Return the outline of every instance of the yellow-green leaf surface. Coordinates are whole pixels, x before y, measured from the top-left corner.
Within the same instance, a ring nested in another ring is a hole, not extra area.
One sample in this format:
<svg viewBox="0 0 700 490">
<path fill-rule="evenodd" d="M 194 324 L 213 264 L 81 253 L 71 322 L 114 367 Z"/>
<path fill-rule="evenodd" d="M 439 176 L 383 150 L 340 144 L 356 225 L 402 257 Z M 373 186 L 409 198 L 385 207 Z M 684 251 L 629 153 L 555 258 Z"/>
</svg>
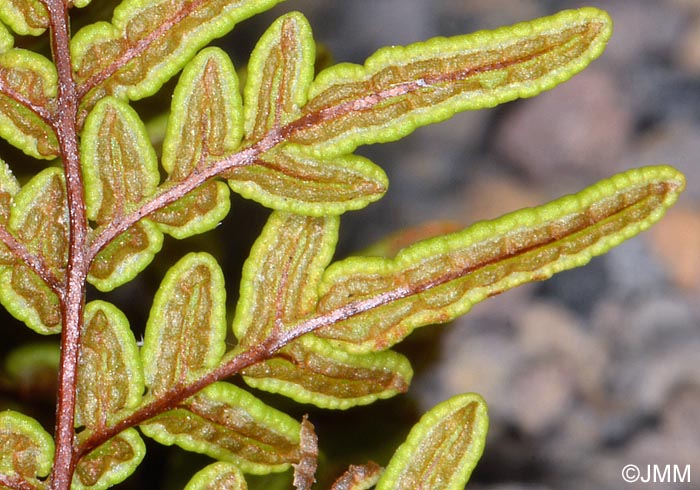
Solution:
<svg viewBox="0 0 700 490">
<path fill-rule="evenodd" d="M 273 335 L 282 323 L 303 317 L 312 311 L 318 298 L 317 287 L 324 270 L 331 258 L 337 241 L 338 219 L 334 217 L 316 218 L 275 211 L 268 220 L 261 234 L 253 246 L 249 257 L 243 267 L 240 295 L 233 325 L 233 332 L 239 340 L 241 347 L 251 347 L 261 343 Z"/>
<path fill-rule="evenodd" d="M 9 26 L 17 33 L 21 35 L 39 35 L 49 26 L 49 17 L 46 9 L 40 0 L 3 0 L 0 4 L 0 20 L 4 23 Z"/>
<path fill-rule="evenodd" d="M 14 196 L 12 210 L 9 221 L 9 228 L 26 247 L 31 252 L 41 256 L 54 274 L 61 275 L 67 263 L 68 245 L 68 214 L 65 185 L 62 170 L 51 166 L 35 176 Z"/>
<path fill-rule="evenodd" d="M 475 303 L 526 282 L 546 279 L 557 272 L 579 266 L 651 226 L 676 200 L 684 185 L 684 176 L 671 167 L 659 166 L 630 170 L 598 183 L 574 195 L 564 197 L 543 206 L 518 211 L 492 221 L 481 222 L 457 233 L 424 241 L 403 250 L 393 260 L 380 258 L 351 258 L 332 265 L 327 269 L 322 285 L 317 315 L 333 312 L 347 319 L 316 331 L 316 335 L 340 341 L 344 348 L 354 352 L 363 352 L 388 348 L 420 326 L 448 321 L 467 312 Z"/>
<path fill-rule="evenodd" d="M 83 457 L 77 465 L 71 488 L 71 490 L 103 490 L 111 487 L 121 482 L 133 473 L 145 456 L 146 447 L 139 433 L 134 428 L 129 428 L 109 440 Z"/>
<path fill-rule="evenodd" d="M 142 201 L 155 193 L 159 180 L 157 158 L 144 126 L 136 112 L 127 104 L 109 96 L 98 103 L 87 118 L 81 140 L 82 163 L 88 218 L 101 225 L 122 217 L 137 207 Z M 162 231 L 153 223 L 144 219 L 120 235 L 99 253 L 90 269 L 89 282 L 102 291 L 109 291 L 131 280 L 150 263 L 162 245 Z"/>
<path fill-rule="evenodd" d="M 168 271 L 155 297 L 145 331 L 144 344 L 141 350 L 146 382 L 150 396 L 156 397 L 201 375 L 203 370 L 214 367 L 225 353 L 226 319 L 225 291 L 223 274 L 214 257 L 204 253 L 190 253 L 182 259 Z"/>
<path fill-rule="evenodd" d="M 59 155 L 59 147 L 55 133 L 36 111 L 44 111 L 45 116 L 53 106 L 57 91 L 57 74 L 54 65 L 45 57 L 24 49 L 10 49 L 0 55 L 0 136 L 16 147 L 36 158 L 50 159 Z"/>
<path fill-rule="evenodd" d="M 269 9 L 282 0 L 153 0 L 148 2 L 141 0 L 125 0 L 115 9 L 111 23 L 99 22 L 81 29 L 72 39 L 71 48 L 75 76 L 81 91 L 91 91 L 86 103 L 88 108 L 101 98 L 109 94 L 132 99 L 138 99 L 154 93 L 188 61 L 196 51 L 213 39 L 222 36 L 232 29 L 235 24 L 259 12 Z"/>
<path fill-rule="evenodd" d="M 387 190 L 388 182 L 385 172 L 366 158 L 354 155 L 345 155 L 327 158 L 313 156 L 302 148 L 292 145 L 286 145 L 267 152 L 262 155 L 251 164 L 233 169 L 225 174 L 232 189 L 246 198 L 255 200 L 268 207 L 313 216 L 322 216 L 332 214 L 340 214 L 349 210 L 360 209 L 382 197 Z"/>
<path fill-rule="evenodd" d="M 56 277 L 62 277 L 67 263 L 68 243 L 68 218 L 65 188 L 62 172 L 57 168 L 48 168 L 35 176 L 14 196 L 13 207 L 9 220 L 8 227 L 17 239 L 25 245 L 28 251 L 43 258 L 44 262 Z M 61 319 L 58 298 L 43 280 L 22 263 L 16 263 L 0 272 L 0 300 L 10 313 L 36 331 L 43 334 L 58 333 L 61 327 Z"/>
<path fill-rule="evenodd" d="M 61 329 L 61 321 L 60 306 L 58 298 L 42 279 L 24 265 L 17 263 L 0 271 L 0 301 L 10 314 L 38 333 L 46 335 L 59 333 Z"/>
<path fill-rule="evenodd" d="M 209 465 L 195 474 L 185 487 L 184 490 L 247 490 L 247 485 L 243 474 L 238 467 L 234 464 L 226 462 L 218 462 Z"/>
<path fill-rule="evenodd" d="M 0 455 L 0 473 L 18 482 L 24 482 L 34 488 L 42 487 L 40 480 L 48 475 L 52 467 L 54 448 L 53 439 L 35 419 L 14 411 L 8 410 L 0 413 Z"/>
<path fill-rule="evenodd" d="M 392 351 L 362 354 L 351 354 L 335 348 L 321 339 L 312 337 L 308 338 L 304 337 L 283 348 L 271 359 L 254 365 L 243 371 L 245 383 L 255 388 L 284 395 L 302 403 L 309 403 L 322 408 L 337 409 L 346 409 L 354 406 L 368 404 L 380 399 L 388 398 L 407 391 L 411 381 L 413 373 L 410 363 L 404 356 Z"/>
<path fill-rule="evenodd" d="M 176 183 L 185 179 L 195 171 L 204 168 L 209 160 L 232 152 L 239 145 L 242 135 L 242 105 L 236 72 L 228 56 L 219 48 L 208 48 L 199 53 L 186 67 L 174 92 L 171 113 L 164 138 L 162 164 L 168 175 L 168 183 Z M 228 213 L 230 205 L 228 187 L 221 182 L 209 182 L 163 210 L 154 214 L 153 219 L 162 224 L 162 229 L 179 239 L 214 228 Z"/>
<path fill-rule="evenodd" d="M 426 489 L 459 490 L 463 489 L 483 451 L 488 427 L 488 418 L 484 401 L 480 396 L 473 394 L 465 394 L 456 396 L 438 405 L 425 414 L 410 432 L 405 442 L 401 445 L 392 458 L 377 485 L 375 490 L 407 490 Z"/>
<path fill-rule="evenodd" d="M 168 206 L 155 212 L 150 215 L 151 219 L 157 223 L 162 231 L 176 238 L 181 239 L 208 231 L 217 226 L 226 216 L 230 209 L 230 201 L 229 188 L 225 183 L 218 181 L 210 181 L 203 184 Z"/>
<path fill-rule="evenodd" d="M 268 29 L 258 42 L 251 56 L 244 94 L 245 102 L 245 126 L 246 140 L 251 142 L 261 139 L 265 133 L 274 128 L 278 128 L 297 118 L 301 113 L 301 108 L 306 102 L 307 93 L 314 74 L 315 46 L 310 26 L 304 16 L 296 11 L 281 17 Z"/>
<path fill-rule="evenodd" d="M 206 162 L 209 157 L 226 155 L 236 149 L 242 137 L 242 105 L 236 72 L 227 54 L 219 48 L 207 48 L 198 54 L 185 68 L 174 91 L 171 111 L 163 143 L 162 165 L 173 181 L 181 181 L 191 174 L 196 167 Z"/>
<path fill-rule="evenodd" d="M 141 201 L 155 193 L 159 180 L 157 159 L 144 125 L 135 111 L 125 102 L 109 97 L 99 102 L 87 118 L 81 140 L 81 154 L 88 218 L 101 224 L 123 216 L 133 210 Z"/>
<path fill-rule="evenodd" d="M 11 49 L 14 44 L 14 39 L 12 35 L 1 21 L 0 24 L 0 53 L 3 53 Z"/>
<path fill-rule="evenodd" d="M 88 281 L 101 291 L 110 291 L 117 287 L 130 281 L 152 262 L 154 255 L 160 251 L 163 241 L 163 235 L 158 225 L 147 219 L 143 219 L 117 237 L 104 248 L 96 257 L 91 265 Z"/>
<path fill-rule="evenodd" d="M 244 472 L 260 474 L 284 470 L 299 459 L 299 444 L 300 424 L 289 416 L 268 406 L 245 391 L 230 384 L 218 382 L 201 391 L 178 408 L 157 416 L 140 426 L 143 433 L 165 445 L 175 444 L 190 451 L 206 454 L 217 459 L 237 464 Z"/>
<path fill-rule="evenodd" d="M 383 48 L 369 58 L 364 65 L 340 64 L 321 72 L 311 86 L 308 104 L 302 109 L 307 118 L 292 133 L 291 141 L 311 145 L 318 152 L 325 154 L 343 154 L 352 151 L 357 145 L 396 140 L 423 125 L 444 120 L 459 111 L 489 107 L 521 97 L 531 97 L 569 78 L 581 70 L 601 53 L 611 33 L 611 20 L 605 12 L 591 8 L 582 8 L 496 30 L 449 38 L 438 38 L 404 47 Z"/>
<path fill-rule="evenodd" d="M 93 301 L 86 306 L 78 372 L 78 376 L 75 425 L 84 427 L 88 430 L 99 430 L 112 424 L 121 410 L 135 407 L 140 403 L 144 388 L 143 373 L 137 345 L 126 316 L 112 304 L 102 301 Z"/>
</svg>

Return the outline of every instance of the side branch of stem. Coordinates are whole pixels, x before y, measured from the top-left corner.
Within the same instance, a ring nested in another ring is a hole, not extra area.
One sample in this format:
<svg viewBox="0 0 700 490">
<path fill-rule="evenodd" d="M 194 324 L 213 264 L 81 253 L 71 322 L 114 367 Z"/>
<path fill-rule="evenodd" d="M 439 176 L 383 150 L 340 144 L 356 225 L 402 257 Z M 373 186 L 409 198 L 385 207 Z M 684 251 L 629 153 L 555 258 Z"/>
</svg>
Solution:
<svg viewBox="0 0 700 490">
<path fill-rule="evenodd" d="M 64 287 L 63 283 L 50 269 L 41 255 L 36 255 L 31 253 L 24 244 L 19 241 L 4 227 L 0 225 L 0 240 L 8 249 L 15 258 L 20 262 L 28 267 L 44 281 L 60 299 L 64 294 Z"/>
</svg>

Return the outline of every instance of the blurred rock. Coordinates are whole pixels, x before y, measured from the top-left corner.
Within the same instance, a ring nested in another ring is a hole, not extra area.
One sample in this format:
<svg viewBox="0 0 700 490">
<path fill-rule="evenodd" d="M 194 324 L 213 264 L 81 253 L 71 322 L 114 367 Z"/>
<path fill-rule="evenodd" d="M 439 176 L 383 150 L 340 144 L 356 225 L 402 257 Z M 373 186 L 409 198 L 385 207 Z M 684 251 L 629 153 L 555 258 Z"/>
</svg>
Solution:
<svg viewBox="0 0 700 490">
<path fill-rule="evenodd" d="M 438 35 L 432 30 L 430 10 L 430 3 L 422 0 L 360 0 L 346 3 L 338 7 L 342 12 L 341 16 L 331 14 L 330 19 L 333 23 L 334 29 L 328 33 L 328 42 L 335 57 L 340 60 L 360 63 L 382 46 L 408 44 Z M 356 40 L 352 43 L 346 43 L 347 38 Z"/>
<path fill-rule="evenodd" d="M 586 394 L 595 391 L 600 385 L 607 358 L 606 346 L 602 341 L 580 325 L 577 319 L 566 309 L 556 304 L 542 302 L 531 304 L 518 314 L 515 320 L 521 349 L 525 357 L 531 359 L 555 359 L 561 371 L 568 373 L 572 387 Z"/>
<path fill-rule="evenodd" d="M 549 279 L 538 284 L 537 295 L 547 300 L 554 300 L 560 302 L 577 314 L 587 317 L 598 302 L 609 292 L 610 272 L 607 257 L 596 257 L 588 263 L 585 267 L 564 271 L 555 275 Z"/>
<path fill-rule="evenodd" d="M 675 55 L 676 61 L 681 69 L 693 75 L 700 75 L 700 14 L 695 14 L 697 15 L 685 31 L 682 38 L 679 43 L 679 48 Z M 696 5 L 700 5 L 700 3 L 695 2 Z"/>
<path fill-rule="evenodd" d="M 652 229 L 649 235 L 652 249 L 661 260 L 674 283 L 700 295 L 700 212 L 682 207 L 673 209 L 656 225 Z"/>
<path fill-rule="evenodd" d="M 464 210 L 464 220 L 471 223 L 475 221 L 493 219 L 513 211 L 542 204 L 546 201 L 545 195 L 534 186 L 524 186 L 521 180 L 503 172 L 492 172 L 488 174 L 481 174 L 480 178 L 472 180 L 464 192 L 466 197 L 460 205 Z"/>
<path fill-rule="evenodd" d="M 663 413 L 664 402 L 673 391 L 683 384 L 700 379 L 700 368 L 697 364 L 697 355 L 700 350 L 700 340 L 689 342 L 687 341 L 681 345 L 676 345 L 671 349 L 645 356 L 640 356 L 634 360 L 629 359 L 623 365 L 615 364 L 610 367 L 616 371 L 610 377 L 609 384 L 620 402 L 626 403 L 626 410 L 637 411 L 646 416 L 659 414 Z"/>
<path fill-rule="evenodd" d="M 618 165 L 632 131 L 632 118 L 619 91 L 608 75 L 593 68 L 579 74 L 566 83 L 551 91 L 521 102 L 507 113 L 497 135 L 496 150 L 532 178 L 571 181 L 572 175 L 582 175 L 587 179 L 599 178 L 608 174 Z"/>
<path fill-rule="evenodd" d="M 662 471 L 666 465 L 679 467 L 680 471 L 684 471 L 686 465 L 690 465 L 691 482 L 667 482 L 647 483 L 639 482 L 629 487 L 637 489 L 653 488 L 661 490 L 690 488 L 689 484 L 695 482 L 696 474 L 695 464 L 700 460 L 700 429 L 697 423 L 697 415 L 700 408 L 700 378 L 695 378 L 694 382 L 683 385 L 669 395 L 665 402 L 658 425 L 642 432 L 622 451 L 612 455 L 608 464 L 617 462 L 617 467 L 621 468 L 626 464 L 635 464 L 647 472 L 647 466 L 660 466 Z"/>
<path fill-rule="evenodd" d="M 662 430 L 667 439 L 676 442 L 676 447 L 669 452 L 678 456 L 677 462 L 682 462 L 683 457 L 689 462 L 700 462 L 700 427 L 697 423 L 697 417 L 700 412 L 700 378 L 695 378 L 686 384 L 678 386 L 668 397 L 663 411 Z"/>
<path fill-rule="evenodd" d="M 662 352 L 670 346 L 675 346 L 697 331 L 698 325 L 694 323 L 694 313 L 690 305 L 680 298 L 659 296 L 648 298 L 640 298 L 638 303 L 630 303 L 623 311 L 624 318 L 609 327 L 608 338 L 614 348 L 622 352 L 639 353 L 643 355 L 653 351 Z"/>
<path fill-rule="evenodd" d="M 575 384 L 572 380 L 572 374 L 567 368 L 561 359 L 547 359 L 519 365 L 517 372 L 513 374 L 509 384 L 510 406 L 509 420 L 513 421 L 521 431 L 529 435 L 541 435 L 559 426 L 562 418 L 570 411 L 574 396 L 574 389 Z"/>
<path fill-rule="evenodd" d="M 471 32 L 477 30 L 495 28 L 538 17 L 547 14 L 546 10 L 541 3 L 535 0 L 519 0 L 515 2 L 508 0 L 471 0 L 467 2 L 463 0 L 446 0 L 441 8 L 436 8 L 437 20 L 441 31 L 448 35 Z"/>
<path fill-rule="evenodd" d="M 501 332 L 465 336 L 463 343 L 452 337 L 449 331 L 445 338 L 447 348 L 441 363 L 414 383 L 414 390 L 419 398 L 421 409 L 426 410 L 453 394 L 467 392 L 477 392 L 487 399 L 493 416 L 509 409 L 510 404 L 506 400 L 508 395 L 504 387 L 509 385 L 513 374 L 517 369 L 518 354 L 517 346 L 507 340 Z M 463 324 L 459 327 L 468 327 Z"/>
<path fill-rule="evenodd" d="M 645 133 L 625 157 L 625 167 L 637 167 L 647 165 L 670 164 L 685 174 L 688 184 L 680 200 L 680 204 L 687 202 L 689 206 L 697 208 L 700 204 L 700 187 L 696 183 L 700 181 L 700 105 L 697 109 L 698 120 L 678 119 L 665 122 Z M 698 78 L 698 90 L 696 96 L 700 99 L 700 78 Z"/>
<path fill-rule="evenodd" d="M 600 259 L 605 265 L 609 282 L 609 287 L 606 296 L 612 295 L 618 298 L 635 298 L 662 293 L 668 289 L 668 274 L 657 256 L 655 256 L 647 241 L 648 235 L 643 234 L 613 249 Z"/>
<path fill-rule="evenodd" d="M 653 57 L 659 57 L 671 54 L 671 47 L 675 47 L 679 40 L 679 33 L 683 32 L 683 27 L 688 20 L 687 12 L 681 8 L 669 8 L 665 1 L 651 0 L 637 0 L 632 2 L 624 0 L 611 0 L 598 5 L 609 12 L 614 21 L 614 32 L 606 50 L 604 57 L 604 62 L 627 65 L 644 63 Z M 591 4 L 584 0 L 576 2 L 567 2 L 581 6 Z"/>
</svg>

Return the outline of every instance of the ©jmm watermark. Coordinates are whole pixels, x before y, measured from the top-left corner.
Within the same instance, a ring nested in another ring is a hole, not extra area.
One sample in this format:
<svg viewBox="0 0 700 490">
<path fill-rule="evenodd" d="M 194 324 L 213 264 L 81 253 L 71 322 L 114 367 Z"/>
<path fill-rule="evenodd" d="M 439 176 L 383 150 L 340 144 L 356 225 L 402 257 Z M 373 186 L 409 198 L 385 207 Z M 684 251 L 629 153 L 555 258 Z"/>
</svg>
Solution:
<svg viewBox="0 0 700 490">
<path fill-rule="evenodd" d="M 621 472 L 622 478 L 625 482 L 630 483 L 638 482 L 645 483 L 691 483 L 691 465 L 687 464 L 683 466 L 674 464 L 658 465 L 660 464 L 652 464 L 642 465 L 628 464 L 623 467 Z"/>
</svg>

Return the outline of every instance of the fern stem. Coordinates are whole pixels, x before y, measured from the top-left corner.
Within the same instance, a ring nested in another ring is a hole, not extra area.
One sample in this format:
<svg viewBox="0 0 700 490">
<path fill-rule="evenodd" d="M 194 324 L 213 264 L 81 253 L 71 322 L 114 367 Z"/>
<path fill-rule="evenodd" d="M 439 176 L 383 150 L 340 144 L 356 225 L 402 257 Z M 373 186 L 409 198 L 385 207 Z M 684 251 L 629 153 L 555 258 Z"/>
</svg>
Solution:
<svg viewBox="0 0 700 490">
<path fill-rule="evenodd" d="M 68 4 L 62 0 L 51 0 L 46 2 L 50 17 L 51 45 L 53 57 L 58 73 L 58 111 L 54 126 L 59 141 L 64 168 L 69 212 L 69 251 L 65 290 L 65 294 L 61 299 L 62 328 L 60 368 L 59 372 L 55 438 L 56 448 L 54 463 L 49 483 L 51 490 L 69 490 L 77 460 L 74 444 L 74 425 L 78 363 L 80 350 L 80 339 L 85 300 L 85 283 L 89 262 L 86 258 L 88 228 L 83 189 L 77 133 L 78 98 L 72 71 L 69 43 L 70 35 Z"/>
</svg>

